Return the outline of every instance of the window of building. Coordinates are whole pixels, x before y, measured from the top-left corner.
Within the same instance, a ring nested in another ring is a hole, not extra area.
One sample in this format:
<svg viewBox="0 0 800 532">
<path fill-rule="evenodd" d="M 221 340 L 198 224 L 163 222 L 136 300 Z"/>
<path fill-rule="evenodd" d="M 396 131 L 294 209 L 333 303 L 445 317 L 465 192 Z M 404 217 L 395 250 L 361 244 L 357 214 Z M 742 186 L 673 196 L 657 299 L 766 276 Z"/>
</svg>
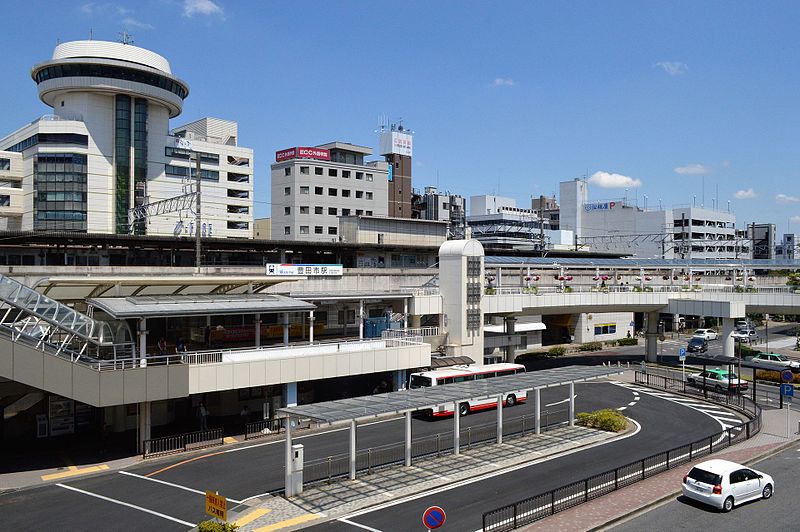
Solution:
<svg viewBox="0 0 800 532">
<path fill-rule="evenodd" d="M 249 191 L 242 190 L 228 189 L 227 192 L 227 196 L 231 198 L 248 199 L 249 197 Z"/>
<path fill-rule="evenodd" d="M 249 228 L 249 222 L 239 221 L 228 221 L 227 224 L 227 229 L 244 230 L 248 230 Z"/>
<path fill-rule="evenodd" d="M 227 155 L 227 163 L 232 166 L 250 167 L 250 162 L 249 158 L 236 156 L 232 155 Z"/>
<path fill-rule="evenodd" d="M 0 207 L 7 207 L 11 205 L 10 196 L 11 195 L 0 195 Z"/>
<path fill-rule="evenodd" d="M 291 187 L 284 187 L 284 195 L 287 196 L 291 195 Z"/>
<path fill-rule="evenodd" d="M 323 195 L 324 191 L 323 187 L 315 187 L 315 195 Z"/>
<path fill-rule="evenodd" d="M 309 167 L 307 166 L 300 166 L 300 174 L 307 175 L 309 174 Z"/>
<path fill-rule="evenodd" d="M 291 174 L 291 167 L 285 167 L 284 170 L 284 176 L 290 176 Z"/>
<path fill-rule="evenodd" d="M 356 209 L 356 215 L 359 216 L 363 215 L 363 209 Z"/>
<path fill-rule="evenodd" d="M 35 192 L 33 205 L 35 214 L 34 221 L 34 230 L 62 230 L 87 231 L 87 158 L 86 154 L 60 153 L 41 153 L 35 157 L 33 165 Z"/>
<path fill-rule="evenodd" d="M 233 214 L 249 214 L 249 207 L 247 206 L 229 205 L 227 207 L 227 212 Z"/>
<path fill-rule="evenodd" d="M 320 215 L 322 215 L 324 211 L 324 210 L 322 206 L 315 206 L 315 214 Z"/>
<path fill-rule="evenodd" d="M 373 181 L 373 174 L 371 173 L 366 173 L 366 181 Z"/>
<path fill-rule="evenodd" d="M 357 170 L 356 175 L 356 177 L 354 177 L 358 180 L 363 180 L 363 177 L 364 173 L 362 172 L 358 172 Z"/>
<path fill-rule="evenodd" d="M 307 206 L 300 206 L 299 209 L 299 213 L 302 214 L 309 214 L 309 207 Z"/>
<path fill-rule="evenodd" d="M 337 177 L 338 175 L 338 170 L 336 169 L 331 168 L 329 169 L 328 170 L 328 176 L 333 177 Z"/>
<path fill-rule="evenodd" d="M 350 178 L 351 176 L 351 171 L 349 170 L 342 170 L 342 177 L 345 178 Z"/>
<path fill-rule="evenodd" d="M 196 170 L 195 166 L 189 167 L 165 164 L 165 174 L 171 176 L 186 177 L 190 175 L 192 179 L 196 177 Z M 218 181 L 219 179 L 219 173 L 218 171 L 201 168 L 200 173 L 200 179 Z"/>
<path fill-rule="evenodd" d="M 324 229 L 323 226 L 315 226 L 314 230 L 315 234 L 322 234 L 324 233 Z"/>
<path fill-rule="evenodd" d="M 227 172 L 227 179 L 229 182 L 250 183 L 250 176 L 247 174 L 243 174 L 237 173 Z"/>
<path fill-rule="evenodd" d="M 616 324 L 602 324 L 598 325 L 595 325 L 594 330 L 594 335 L 616 334 Z"/>
<path fill-rule="evenodd" d="M 331 235 L 336 235 L 338 230 L 338 228 L 334 226 L 329 226 L 328 229 L 328 234 Z"/>
<path fill-rule="evenodd" d="M 331 215 L 336 216 L 338 211 L 337 212 L 337 208 L 333 207 L 329 207 L 328 210 L 328 215 Z"/>
<path fill-rule="evenodd" d="M 367 191 L 366 194 L 366 199 L 368 200 L 372 200 L 373 198 L 373 192 Z"/>
<path fill-rule="evenodd" d="M 289 226 L 285 226 L 284 229 L 284 234 L 286 235 L 290 235 L 291 233 L 291 227 Z"/>
<path fill-rule="evenodd" d="M 349 216 L 351 213 L 351 209 L 342 208 L 342 216 Z"/>
<path fill-rule="evenodd" d="M 309 226 L 300 226 L 299 229 L 299 234 L 309 234 Z"/>
<path fill-rule="evenodd" d="M 350 197 L 351 195 L 351 190 L 347 189 L 342 189 L 342 197 Z"/>
<path fill-rule="evenodd" d="M 338 190 L 334 188 L 328 188 L 328 196 L 335 197 L 338 195 Z"/>
<path fill-rule="evenodd" d="M 184 100 L 188 93 L 187 88 L 178 82 L 156 73 L 145 72 L 141 70 L 111 65 L 100 65 L 93 63 L 71 63 L 51 66 L 38 70 L 35 75 L 36 82 L 41 83 L 46 80 L 67 77 L 96 77 L 130 81 L 145 84 L 171 92 Z"/>
<path fill-rule="evenodd" d="M 284 207 L 284 215 L 290 215 L 291 213 L 291 207 L 287 206 L 288 207 Z"/>
<path fill-rule="evenodd" d="M 369 210 L 367 210 L 365 214 L 367 216 L 373 216 L 373 211 Z"/>
<path fill-rule="evenodd" d="M 309 193 L 309 186 L 300 186 L 300 192 L 301 196 L 303 194 L 308 195 Z"/>
<path fill-rule="evenodd" d="M 0 170 L 10 170 L 10 159 L 4 158 L 0 158 Z"/>
<path fill-rule="evenodd" d="M 169 146 L 165 146 L 165 156 L 176 159 L 191 160 L 193 154 L 199 153 L 188 150 Z M 220 155 L 206 152 L 199 152 L 201 161 L 201 163 L 206 163 L 215 165 L 219 165 L 219 156 Z"/>
<path fill-rule="evenodd" d="M 363 198 L 363 191 L 357 190 L 355 192 L 355 197 L 358 199 Z"/>
<path fill-rule="evenodd" d="M 323 168 L 321 167 L 315 167 L 315 175 L 323 175 Z"/>
</svg>

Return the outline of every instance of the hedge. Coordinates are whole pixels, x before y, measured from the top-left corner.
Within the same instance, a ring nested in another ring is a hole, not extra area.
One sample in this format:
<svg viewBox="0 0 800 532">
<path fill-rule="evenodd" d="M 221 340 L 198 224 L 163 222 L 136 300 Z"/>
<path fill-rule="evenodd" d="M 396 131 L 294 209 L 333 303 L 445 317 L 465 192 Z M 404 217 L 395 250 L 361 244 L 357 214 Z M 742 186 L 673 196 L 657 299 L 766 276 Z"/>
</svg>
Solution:
<svg viewBox="0 0 800 532">
<path fill-rule="evenodd" d="M 627 420 L 623 414 L 619 411 L 614 409 L 603 409 L 588 413 L 577 413 L 578 424 L 591 428 L 614 432 L 619 432 L 623 430 L 627 427 Z"/>
<path fill-rule="evenodd" d="M 588 351 L 597 351 L 602 349 L 602 342 L 588 342 L 583 344 L 578 345 L 577 350 L 585 352 Z"/>
<path fill-rule="evenodd" d="M 563 356 L 566 352 L 566 348 L 562 346 L 553 346 L 555 347 L 551 347 L 548 351 L 549 356 Z"/>
<path fill-rule="evenodd" d="M 209 520 L 198 523 L 198 532 L 232 532 L 236 531 L 239 527 L 234 523 L 230 523 L 213 520 Z"/>
<path fill-rule="evenodd" d="M 634 337 L 629 338 L 625 337 L 627 338 L 622 338 L 617 340 L 617 345 L 619 346 L 623 346 L 638 345 L 638 338 L 632 338 Z"/>
</svg>

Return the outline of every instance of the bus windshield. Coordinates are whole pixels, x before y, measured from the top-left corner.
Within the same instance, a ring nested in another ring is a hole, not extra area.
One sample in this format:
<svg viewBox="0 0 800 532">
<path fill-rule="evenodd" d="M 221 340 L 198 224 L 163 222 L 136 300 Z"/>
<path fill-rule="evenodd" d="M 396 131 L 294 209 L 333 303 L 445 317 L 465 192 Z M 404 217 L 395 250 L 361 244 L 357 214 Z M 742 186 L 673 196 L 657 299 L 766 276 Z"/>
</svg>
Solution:
<svg viewBox="0 0 800 532">
<path fill-rule="evenodd" d="M 410 388 L 414 389 L 424 387 L 430 387 L 432 384 L 431 378 L 424 376 L 412 374 L 410 380 Z"/>
</svg>

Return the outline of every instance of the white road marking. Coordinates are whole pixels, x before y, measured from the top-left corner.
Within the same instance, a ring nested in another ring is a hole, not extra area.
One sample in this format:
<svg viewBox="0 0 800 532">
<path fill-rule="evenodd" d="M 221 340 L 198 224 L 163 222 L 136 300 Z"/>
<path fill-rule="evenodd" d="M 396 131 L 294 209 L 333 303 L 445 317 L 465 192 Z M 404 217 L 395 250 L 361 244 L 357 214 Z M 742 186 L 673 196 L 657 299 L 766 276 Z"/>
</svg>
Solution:
<svg viewBox="0 0 800 532">
<path fill-rule="evenodd" d="M 622 407 L 618 407 L 617 410 L 620 411 L 624 411 L 627 407 L 628 406 L 624 406 Z"/>
<path fill-rule="evenodd" d="M 564 403 L 569 402 L 569 400 L 571 399 L 567 398 L 566 399 L 552 403 L 548 404 L 546 404 L 543 406 L 549 407 Z M 578 395 L 576 394 L 572 397 L 577 398 Z"/>
<path fill-rule="evenodd" d="M 116 504 L 134 509 L 184 525 L 190 527 L 195 527 L 196 524 L 178 519 L 152 510 L 125 502 L 87 491 L 63 484 L 55 484 L 59 487 L 86 495 L 110 502 Z"/>
<path fill-rule="evenodd" d="M 637 401 L 632 401 L 626 406 L 632 406 L 636 405 Z"/>
<path fill-rule="evenodd" d="M 155 482 L 161 484 L 180 489 L 205 496 L 205 492 L 177 484 L 154 478 L 148 477 L 125 471 L 118 471 L 120 474 L 141 479 L 147 481 Z M 238 504 L 243 502 L 235 499 L 227 498 L 228 501 Z"/>
<path fill-rule="evenodd" d="M 379 530 L 365 525 L 364 525 L 351 521 L 345 518 L 341 518 L 337 520 L 339 521 L 371 532 L 383 532 Z"/>
</svg>

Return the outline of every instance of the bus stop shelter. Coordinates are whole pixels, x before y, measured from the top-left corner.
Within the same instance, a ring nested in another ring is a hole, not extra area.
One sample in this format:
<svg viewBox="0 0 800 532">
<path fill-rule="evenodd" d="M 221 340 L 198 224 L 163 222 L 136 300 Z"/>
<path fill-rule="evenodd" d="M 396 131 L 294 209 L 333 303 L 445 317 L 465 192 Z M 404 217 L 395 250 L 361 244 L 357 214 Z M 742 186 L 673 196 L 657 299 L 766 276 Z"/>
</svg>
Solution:
<svg viewBox="0 0 800 532">
<path fill-rule="evenodd" d="M 574 384 L 622 373 L 620 368 L 575 365 L 565 367 L 437 386 L 403 390 L 389 393 L 280 408 L 278 414 L 286 417 L 285 464 L 285 495 L 289 497 L 300 493 L 303 489 L 293 481 L 292 419 L 309 419 L 320 424 L 336 425 L 349 424 L 349 479 L 356 479 L 356 423 L 388 415 L 405 415 L 405 466 L 411 466 L 411 417 L 413 413 L 451 403 L 456 405 L 466 401 L 496 398 L 501 406 L 504 395 L 521 390 L 535 392 L 535 434 L 541 434 L 541 411 L 540 390 L 546 388 L 569 386 L 569 426 L 574 425 L 575 412 L 574 395 Z M 454 408 L 454 427 L 453 454 L 459 454 L 460 442 L 460 416 L 458 408 Z M 497 443 L 502 443 L 503 410 L 500 406 L 497 410 Z"/>
</svg>

